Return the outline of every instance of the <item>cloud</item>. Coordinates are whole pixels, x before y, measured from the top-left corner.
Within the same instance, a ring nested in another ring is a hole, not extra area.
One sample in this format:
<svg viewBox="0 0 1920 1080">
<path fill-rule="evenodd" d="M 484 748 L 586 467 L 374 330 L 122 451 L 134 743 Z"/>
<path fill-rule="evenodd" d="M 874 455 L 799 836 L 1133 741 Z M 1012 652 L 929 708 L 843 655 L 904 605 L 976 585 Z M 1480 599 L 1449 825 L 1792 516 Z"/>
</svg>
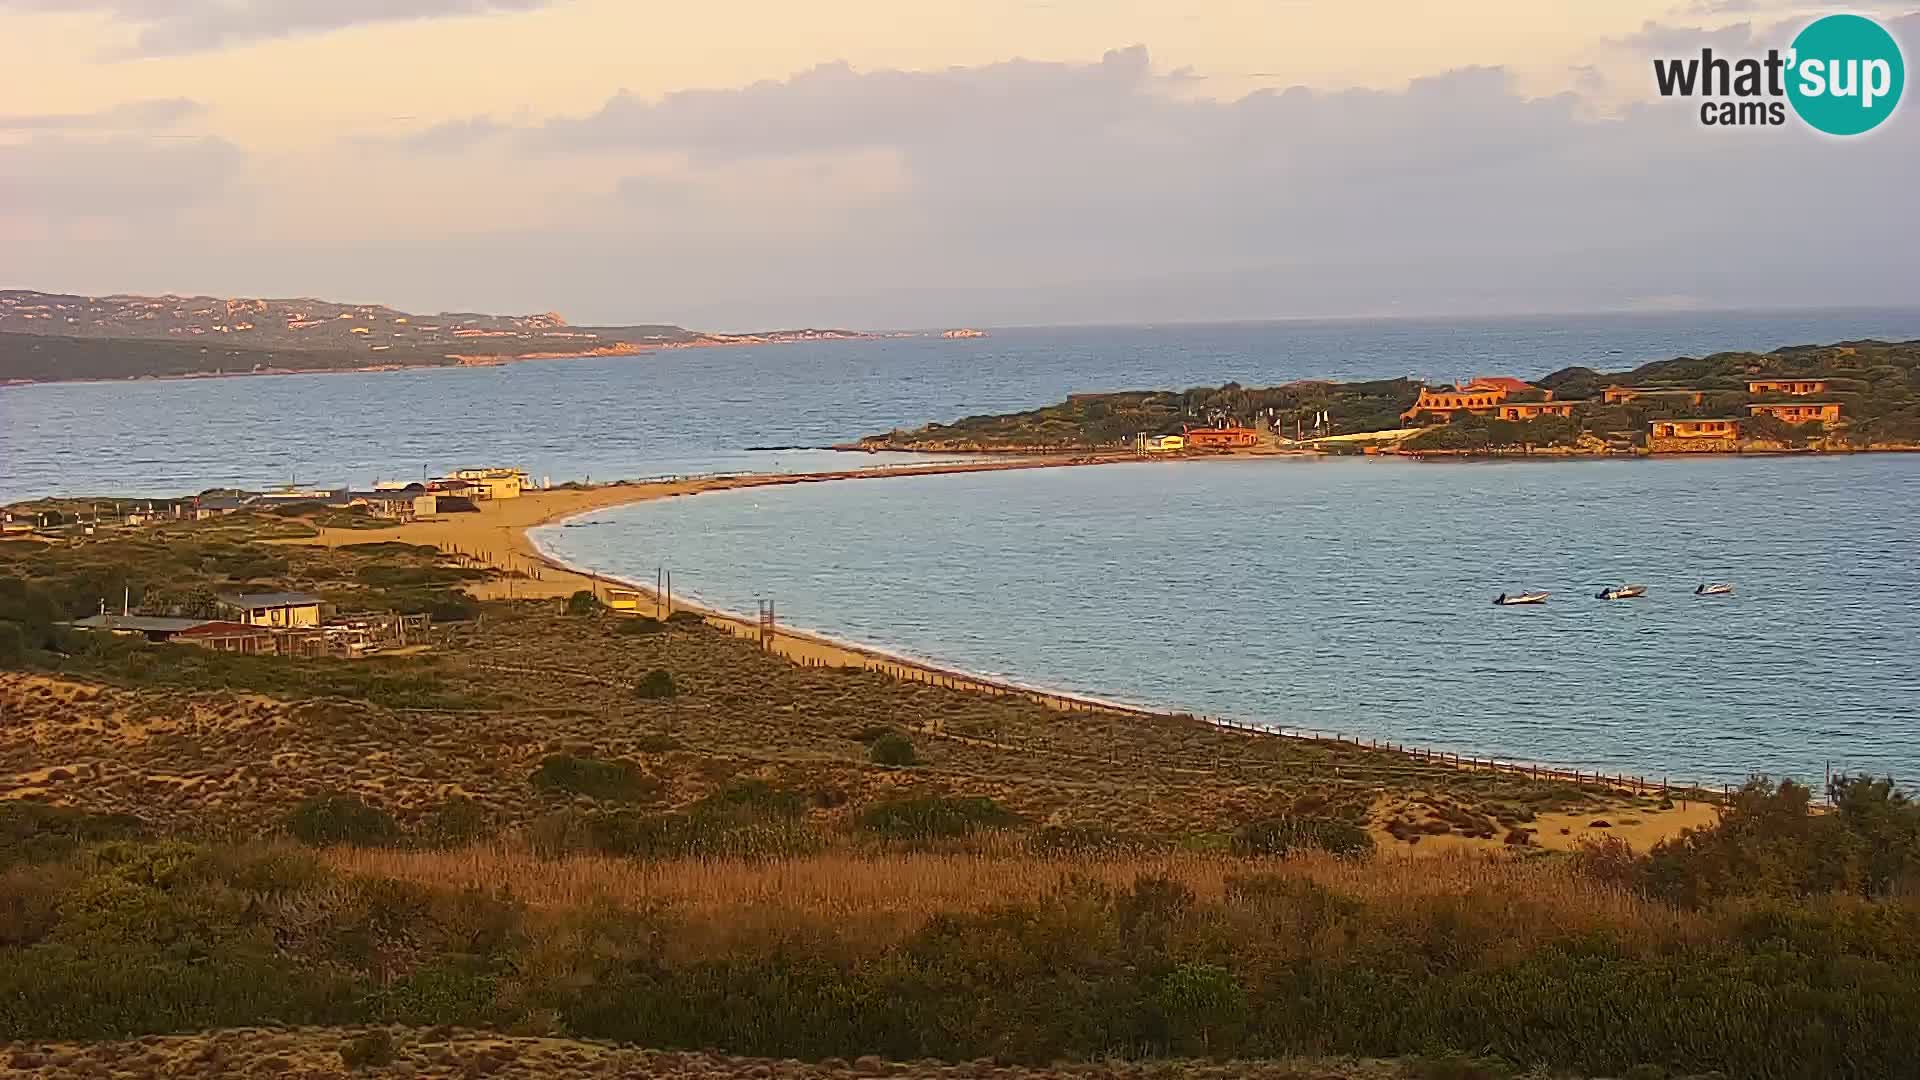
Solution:
<svg viewBox="0 0 1920 1080">
<path fill-rule="evenodd" d="M 622 90 L 589 116 L 557 119 L 530 133 L 529 144 L 549 150 L 673 149 L 719 158 L 754 157 L 927 143 L 982 141 L 998 144 L 1064 128 L 1091 129 L 1160 100 L 1158 91 L 1186 78 L 1153 73 L 1145 47 L 1112 50 L 1093 65 L 1014 60 L 977 67 L 926 71 L 857 71 L 844 62 L 823 64 L 783 80 L 767 80 L 736 89 L 678 91 L 652 102 Z"/>
<path fill-rule="evenodd" d="M 395 136 L 367 136 L 367 142 L 423 153 L 455 153 L 464 151 L 489 141 L 510 128 L 507 124 L 486 115 L 445 121 L 431 126 Z"/>
<path fill-rule="evenodd" d="M 328 32 L 360 24 L 522 12 L 550 6 L 555 0 L 0 0 L 0 10 L 47 12 L 99 11 L 138 29 L 133 54 L 150 56 L 201 52 L 268 40 Z"/>
<path fill-rule="evenodd" d="M 43 220 L 146 220 L 214 202 L 231 189 L 245 156 L 234 144 L 215 138 L 157 142 L 133 136 L 84 137 L 44 133 L 20 143 L 0 144 L 0 214 Z"/>
<path fill-rule="evenodd" d="M 542 120 L 479 116 L 421 128 L 372 169 L 352 141 L 308 149 L 314 160 L 260 161 L 283 172 L 239 230 L 209 230 L 192 245 L 4 245 L 19 268 L 89 263 L 176 280 L 179 288 L 249 294 L 263 278 L 306 293 L 373 296 L 421 309 L 562 309 L 579 322 L 665 321 L 734 329 L 777 324 L 892 326 L 1248 318 L 1389 311 L 1475 313 L 1671 304 L 1813 306 L 1912 302 L 1908 282 L 1920 280 L 1920 207 L 1905 189 L 1920 162 L 1920 116 L 1906 105 L 1884 129 L 1854 141 L 1823 138 L 1801 127 L 1705 128 L 1691 103 L 1654 99 L 1644 51 L 1628 63 L 1638 99 L 1597 111 L 1587 89 L 1538 96 L 1498 66 L 1441 71 L 1391 90 L 1276 87 L 1225 100 L 1191 95 L 1133 47 L 1078 62 L 1011 61 L 925 71 L 866 70 L 830 63 L 754 84 L 645 97 L 623 92 L 575 115 Z M 87 161 L 69 146 L 31 192 L 8 187 L 22 166 L 0 155 L 0 208 L 30 196 L 69 212 L 113 193 L 66 198 L 59 177 L 126 185 L 118 197 L 148 206 L 200 195 L 243 161 L 208 156 Z"/>
<path fill-rule="evenodd" d="M 202 103 L 187 98 L 166 98 L 128 102 L 91 112 L 55 114 L 0 114 L 0 131 L 45 130 L 138 131 L 170 128 L 206 110 Z"/>
</svg>

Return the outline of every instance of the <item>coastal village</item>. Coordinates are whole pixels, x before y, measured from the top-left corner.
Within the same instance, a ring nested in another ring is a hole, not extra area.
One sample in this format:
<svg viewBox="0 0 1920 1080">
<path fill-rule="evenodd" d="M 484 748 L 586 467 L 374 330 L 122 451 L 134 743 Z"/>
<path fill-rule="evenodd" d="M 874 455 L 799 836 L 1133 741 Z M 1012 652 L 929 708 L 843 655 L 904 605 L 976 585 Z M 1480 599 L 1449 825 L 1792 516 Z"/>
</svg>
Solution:
<svg viewBox="0 0 1920 1080">
<path fill-rule="evenodd" d="M 1554 390 L 1508 376 L 1481 376 L 1449 385 L 1419 385 L 1415 402 L 1400 414 L 1400 428 L 1342 434 L 1332 434 L 1330 409 L 1287 415 L 1272 407 L 1249 419 L 1218 411 L 1202 426 L 1181 422 L 1176 430 L 1135 433 L 1125 444 L 1136 453 L 1158 455 L 1279 450 L 1334 452 L 1350 446 L 1365 454 L 1419 454 L 1432 451 L 1414 441 L 1422 433 L 1469 417 L 1523 424 L 1547 418 L 1573 419 L 1591 400 L 1558 400 Z M 1590 452 L 1727 453 L 1779 447 L 1779 425 L 1802 428 L 1800 435 L 1824 435 L 1844 421 L 1842 404 L 1826 399 L 1832 383 L 1826 379 L 1758 379 L 1748 381 L 1742 415 L 1678 415 L 1646 420 L 1640 441 L 1590 444 Z M 1699 410 L 1711 393 L 1724 399 L 1725 393 L 1690 387 L 1608 385 L 1598 401 L 1607 407 L 1645 401 Z M 1775 423 L 1762 434 L 1755 430 L 1770 421 Z M 886 448 L 863 443 L 865 449 Z"/>
<path fill-rule="evenodd" d="M 303 487 L 294 483 L 263 492 L 215 491 L 173 500 L 82 500 L 59 507 L 46 503 L 0 510 L 0 538 L 79 544 L 169 522 L 208 522 L 242 513 L 313 517 L 325 523 L 330 515 L 344 515 L 345 522 L 378 525 L 406 524 L 450 514 L 477 513 L 483 504 L 517 498 L 534 487 L 526 471 L 514 467 L 469 468 L 417 482 L 377 481 L 370 490 Z M 433 633 L 433 617 L 426 612 L 346 611 L 307 592 L 233 590 L 204 598 L 193 612 L 139 610 L 128 598 L 101 597 L 97 613 L 64 624 L 75 630 L 196 646 L 220 652 L 311 658 L 329 656 L 351 659 L 425 646 Z"/>
<path fill-rule="evenodd" d="M 1057 404 L 866 436 L 842 449 L 963 453 L 1121 452 L 1137 456 L 1254 455 L 1397 455 L 1418 458 L 1526 455 L 1567 456 L 1841 452 L 1920 449 L 1920 343 L 1860 341 L 1784 348 L 1771 353 L 1725 353 L 1650 362 L 1632 370 L 1609 373 L 1571 366 L 1531 380 L 1504 375 L 1483 375 L 1444 382 L 1405 378 L 1340 382 L 1307 378 L 1269 387 L 1225 386 L 1073 393 Z"/>
</svg>

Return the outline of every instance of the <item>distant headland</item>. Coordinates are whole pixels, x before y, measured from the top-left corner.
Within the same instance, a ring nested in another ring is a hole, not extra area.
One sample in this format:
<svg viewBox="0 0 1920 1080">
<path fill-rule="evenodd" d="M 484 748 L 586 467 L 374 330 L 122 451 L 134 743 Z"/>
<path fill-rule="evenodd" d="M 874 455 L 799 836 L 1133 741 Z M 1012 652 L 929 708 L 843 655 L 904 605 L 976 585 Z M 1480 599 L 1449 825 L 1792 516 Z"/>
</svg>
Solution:
<svg viewBox="0 0 1920 1080">
<path fill-rule="evenodd" d="M 886 335 L 843 329 L 787 329 L 740 333 L 705 332 L 668 324 L 574 326 L 556 312 L 518 316 L 471 313 L 414 314 L 378 304 L 351 304 L 306 298 L 276 299 L 119 295 L 96 297 L 13 290 L 0 292 L 0 383 L 167 378 L 494 365 L 526 360 L 633 355 L 671 349 L 877 339 Z"/>
<path fill-rule="evenodd" d="M 1126 451 L 1156 455 L 1266 454 L 1399 454 L 1420 457 L 1529 456 L 1622 456 L 1677 453 L 1822 452 L 1920 449 L 1920 342 L 1850 341 L 1783 348 L 1768 353 L 1730 352 L 1652 362 L 1626 372 L 1603 373 L 1587 367 L 1565 367 L 1532 383 L 1507 376 L 1481 376 L 1442 386 L 1404 378 L 1361 382 L 1299 381 L 1263 389 L 1230 384 L 1182 391 L 1144 390 L 1069 395 L 1065 402 L 1017 413 L 979 416 L 869 436 L 839 449 L 979 453 Z"/>
</svg>

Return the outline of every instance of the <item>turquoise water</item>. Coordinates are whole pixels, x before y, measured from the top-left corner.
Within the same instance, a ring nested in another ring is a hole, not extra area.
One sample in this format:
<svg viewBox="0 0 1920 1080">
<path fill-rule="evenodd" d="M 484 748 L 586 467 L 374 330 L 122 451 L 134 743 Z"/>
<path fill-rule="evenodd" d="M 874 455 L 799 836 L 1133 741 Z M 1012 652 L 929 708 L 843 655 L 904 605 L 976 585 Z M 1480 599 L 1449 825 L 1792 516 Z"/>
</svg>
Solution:
<svg viewBox="0 0 1920 1080">
<path fill-rule="evenodd" d="M 1373 460 L 1164 463 L 906 478 L 745 490 L 597 511 L 590 526 L 543 529 L 538 539 L 559 557 L 649 582 L 657 565 L 672 568 L 676 590 L 738 612 L 772 596 L 784 622 L 1031 684 L 1248 720 L 1587 769 L 1734 783 L 1755 771 L 1820 781 L 1827 766 L 1916 778 L 1920 763 L 1920 456 L 1439 464 Z M 1551 589 L 1552 602 L 1537 608 L 1493 608 L 1497 592 Z M 1646 583 L 1648 598 L 1608 603 L 1591 596 L 1604 584 Z M 1692 587 L 1709 579 L 1735 582 L 1733 597 L 1696 599 Z"/>
</svg>

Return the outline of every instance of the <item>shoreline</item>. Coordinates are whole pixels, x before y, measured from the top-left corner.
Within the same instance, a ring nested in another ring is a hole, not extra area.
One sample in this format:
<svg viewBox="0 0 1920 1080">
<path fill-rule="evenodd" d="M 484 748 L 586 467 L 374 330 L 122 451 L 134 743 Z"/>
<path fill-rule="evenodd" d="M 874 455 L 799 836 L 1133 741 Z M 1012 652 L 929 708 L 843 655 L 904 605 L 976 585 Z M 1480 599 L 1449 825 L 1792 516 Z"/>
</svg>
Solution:
<svg viewBox="0 0 1920 1080">
<path fill-rule="evenodd" d="M 510 576 L 470 584 L 469 591 L 478 599 L 564 599 L 581 590 L 599 594 L 608 585 L 634 591 L 653 604 L 656 618 L 686 611 L 740 639 L 758 640 L 762 630 L 755 617 L 656 593 L 652 585 L 575 566 L 538 544 L 531 531 L 625 505 L 720 491 L 849 480 L 1204 459 L 1195 457 L 1145 457 L 1126 455 L 978 460 L 793 474 L 747 474 L 652 481 L 616 481 L 599 485 L 530 491 L 513 500 L 482 503 L 479 513 L 372 529 L 320 529 L 320 536 L 279 542 L 307 544 L 364 543 L 393 540 L 430 544 L 467 562 L 500 570 Z M 1552 781 L 1595 786 L 1618 795 L 1655 795 L 1670 791 L 1676 798 L 1704 803 L 1720 799 L 1723 785 L 1690 780 L 1664 784 L 1641 776 L 1566 768 L 1539 762 L 1487 758 L 1309 729 L 1267 726 L 1047 688 L 948 666 L 876 645 L 842 640 L 824 632 L 776 624 L 767 643 L 768 652 L 801 666 L 863 668 L 906 681 L 995 696 L 1016 695 L 1062 711 L 1104 711 L 1150 720 L 1185 720 L 1256 737 L 1274 737 L 1352 745 L 1475 771 L 1494 771 Z M 1213 460 L 1297 458 L 1302 455 L 1217 454 Z"/>
</svg>

